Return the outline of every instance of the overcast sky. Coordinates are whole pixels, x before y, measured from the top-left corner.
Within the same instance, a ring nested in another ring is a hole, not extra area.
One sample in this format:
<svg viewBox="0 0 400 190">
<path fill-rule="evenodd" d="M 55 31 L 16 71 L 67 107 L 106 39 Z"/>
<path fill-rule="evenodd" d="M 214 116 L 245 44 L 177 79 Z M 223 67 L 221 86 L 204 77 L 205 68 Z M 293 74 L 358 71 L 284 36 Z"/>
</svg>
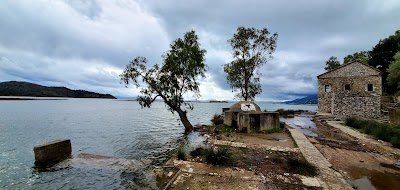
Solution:
<svg viewBox="0 0 400 190">
<path fill-rule="evenodd" d="M 200 1 L 176 0 L 89 0 L 85 1 L 71 0 L 1 0 L 0 5 L 0 82 L 14 80 L 31 82 L 43 85 L 56 86 L 65 86 L 72 89 L 80 89 L 111 94 L 115 96 L 136 97 L 139 91 L 133 87 L 125 88 L 120 82 L 119 75 L 130 60 L 137 56 L 146 56 L 150 63 L 162 63 L 161 55 L 169 49 L 169 44 L 189 30 L 195 30 L 199 36 L 201 47 L 207 50 L 206 63 L 209 68 L 206 78 L 201 80 L 201 99 L 233 100 L 234 96 L 226 80 L 222 65 L 232 60 L 231 48 L 227 42 L 233 35 L 239 26 L 260 28 L 267 27 L 270 32 L 279 34 L 276 51 L 273 60 L 267 63 L 260 69 L 263 93 L 258 96 L 256 100 L 289 100 L 317 92 L 317 81 L 316 76 L 324 72 L 325 61 L 331 56 L 337 56 L 341 62 L 344 56 L 358 51 L 369 50 L 382 39 L 387 37 L 400 29 L 400 0 L 394 0 L 282 0 L 278 1 L 252 0 L 204 0 Z"/>
</svg>

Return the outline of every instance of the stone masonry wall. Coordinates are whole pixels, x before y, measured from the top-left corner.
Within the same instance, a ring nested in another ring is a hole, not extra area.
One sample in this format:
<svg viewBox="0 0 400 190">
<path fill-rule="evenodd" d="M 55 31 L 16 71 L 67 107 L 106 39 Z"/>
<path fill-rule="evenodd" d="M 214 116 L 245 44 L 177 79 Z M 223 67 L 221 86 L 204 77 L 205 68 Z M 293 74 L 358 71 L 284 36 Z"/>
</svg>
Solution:
<svg viewBox="0 0 400 190">
<path fill-rule="evenodd" d="M 360 76 L 356 77 L 348 77 L 326 78 L 318 78 L 318 111 L 327 113 L 331 113 L 331 108 L 332 98 L 333 94 L 336 94 L 345 91 L 345 85 L 348 84 L 350 85 L 350 92 L 356 92 L 363 93 L 365 92 L 372 95 L 381 95 L 382 91 L 381 85 L 382 81 L 381 80 L 381 76 Z M 325 85 L 329 85 L 331 89 L 331 92 L 325 92 Z M 373 84 L 373 91 L 368 91 L 368 84 Z"/>
<path fill-rule="evenodd" d="M 332 101 L 332 114 L 340 118 L 344 118 L 353 116 L 358 117 L 370 119 L 371 118 L 380 118 L 380 101 L 381 97 L 380 95 L 372 94 L 365 92 L 348 92 L 344 91 L 336 94 L 334 94 Z"/>
</svg>

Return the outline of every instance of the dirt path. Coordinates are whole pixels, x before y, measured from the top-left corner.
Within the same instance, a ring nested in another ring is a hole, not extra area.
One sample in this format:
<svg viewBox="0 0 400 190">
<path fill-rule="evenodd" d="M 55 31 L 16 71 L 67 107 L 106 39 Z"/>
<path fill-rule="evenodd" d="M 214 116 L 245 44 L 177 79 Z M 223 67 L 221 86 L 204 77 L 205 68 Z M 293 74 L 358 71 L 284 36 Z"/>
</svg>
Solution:
<svg viewBox="0 0 400 190">
<path fill-rule="evenodd" d="M 303 155 L 307 161 L 313 164 L 319 168 L 320 175 L 322 186 L 326 189 L 349 189 L 349 190 L 353 189 L 344 179 L 341 174 L 330 168 L 332 166 L 313 144 L 309 141 L 305 135 L 296 129 L 289 129 L 289 130 Z"/>
<path fill-rule="evenodd" d="M 400 169 L 397 168 L 392 164 L 397 161 L 395 155 L 398 150 L 386 145 L 387 143 L 379 142 L 350 128 L 344 126 L 338 122 L 334 122 L 330 121 L 326 122 L 321 120 L 316 119 L 317 129 L 314 131 L 319 137 L 309 137 L 309 139 L 314 145 L 332 165 L 332 168 L 338 172 L 353 186 L 358 189 L 400 189 Z"/>
<path fill-rule="evenodd" d="M 400 150 L 395 148 L 389 147 L 391 146 L 384 142 L 379 142 L 375 140 L 368 137 L 368 136 L 343 125 L 342 126 L 343 122 L 337 121 L 328 121 L 327 124 L 330 125 L 330 126 L 340 130 L 345 133 L 361 141 L 364 143 L 373 145 L 378 147 L 378 149 L 387 151 L 389 153 L 394 153 L 398 155 L 400 155 Z"/>
</svg>

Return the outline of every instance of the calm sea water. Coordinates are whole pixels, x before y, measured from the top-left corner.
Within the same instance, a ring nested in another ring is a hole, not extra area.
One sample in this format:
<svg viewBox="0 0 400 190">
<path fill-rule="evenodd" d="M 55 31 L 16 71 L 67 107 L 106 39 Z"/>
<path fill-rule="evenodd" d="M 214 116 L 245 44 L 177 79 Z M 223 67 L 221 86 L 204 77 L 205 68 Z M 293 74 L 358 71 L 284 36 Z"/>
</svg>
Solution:
<svg viewBox="0 0 400 190">
<path fill-rule="evenodd" d="M 140 105 L 134 101 L 107 100 L 101 99 L 68 99 L 64 100 L 5 101 L 0 101 L 0 189 L 115 189 L 124 188 L 129 180 L 123 172 L 109 169 L 80 167 L 72 165 L 62 169 L 56 169 L 46 172 L 38 172 L 34 167 L 34 161 L 33 146 L 58 139 L 71 139 L 74 158 L 80 153 L 87 153 L 111 156 L 128 159 L 150 159 L 155 163 L 161 163 L 167 159 L 170 152 L 174 150 L 184 142 L 190 141 L 194 142 L 199 141 L 198 134 L 194 132 L 188 136 L 183 135 L 184 130 L 177 117 L 167 110 L 162 102 L 157 102 L 149 109 L 141 109 Z M 234 103 L 194 103 L 194 110 L 189 112 L 189 118 L 193 124 L 209 124 L 213 114 L 222 112 L 222 108 L 230 106 Z M 262 109 L 273 111 L 279 108 L 294 109 L 317 110 L 316 106 L 293 105 L 262 103 L 258 103 Z"/>
</svg>

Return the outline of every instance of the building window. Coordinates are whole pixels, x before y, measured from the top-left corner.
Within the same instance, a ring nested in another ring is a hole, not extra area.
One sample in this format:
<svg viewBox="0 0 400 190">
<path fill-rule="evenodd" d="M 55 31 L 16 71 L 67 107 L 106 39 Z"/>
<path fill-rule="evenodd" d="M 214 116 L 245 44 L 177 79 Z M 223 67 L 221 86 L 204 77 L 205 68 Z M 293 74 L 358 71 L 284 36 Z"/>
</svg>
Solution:
<svg viewBox="0 0 400 190">
<path fill-rule="evenodd" d="M 350 84 L 346 84 L 344 88 L 346 91 L 350 91 Z"/>
<path fill-rule="evenodd" d="M 373 91 L 373 84 L 368 84 L 367 88 L 369 92 L 370 91 Z"/>
<path fill-rule="evenodd" d="M 331 89 L 330 85 L 325 85 L 325 92 L 329 93 L 330 91 L 331 93 Z"/>
</svg>

